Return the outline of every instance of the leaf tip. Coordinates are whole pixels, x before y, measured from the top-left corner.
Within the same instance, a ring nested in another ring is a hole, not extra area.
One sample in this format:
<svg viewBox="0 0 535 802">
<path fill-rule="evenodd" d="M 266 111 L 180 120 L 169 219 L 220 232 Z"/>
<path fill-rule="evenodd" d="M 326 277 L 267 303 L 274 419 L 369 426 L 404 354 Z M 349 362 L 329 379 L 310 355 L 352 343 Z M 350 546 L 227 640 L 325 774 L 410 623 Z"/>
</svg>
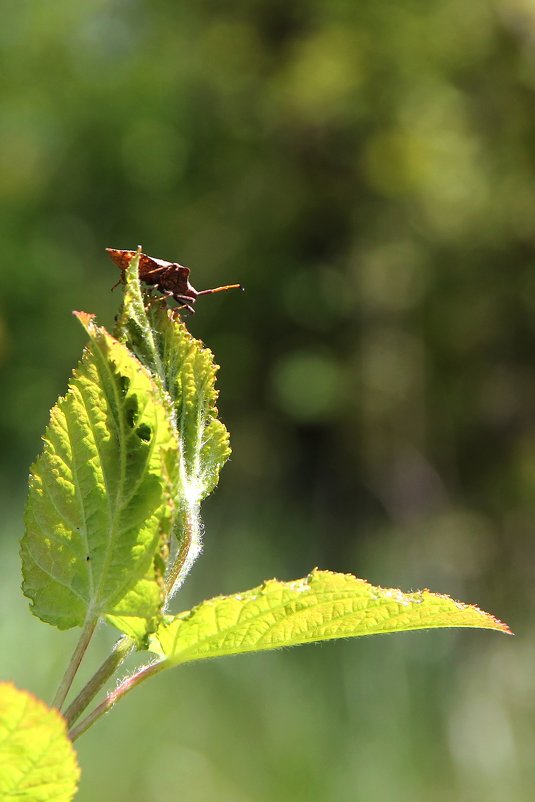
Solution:
<svg viewBox="0 0 535 802">
<path fill-rule="evenodd" d="M 515 634 L 511 629 L 508 624 L 502 621 L 491 614 L 489 616 L 492 620 L 496 626 L 495 625 L 496 630 L 508 635 L 514 636 Z"/>
<path fill-rule="evenodd" d="M 491 629 L 495 631 L 499 631 L 509 635 L 515 635 L 509 626 L 494 615 L 483 610 L 477 604 L 469 604 L 455 600 L 446 594 L 441 594 L 433 593 L 427 589 L 419 592 L 424 596 L 428 594 L 435 597 L 443 599 L 447 602 L 452 602 L 461 611 L 471 611 L 481 616 L 485 623 L 475 625 L 481 628 Z"/>
<path fill-rule="evenodd" d="M 81 324 L 85 330 L 89 333 L 91 328 L 94 324 L 95 316 L 94 314 L 81 311 L 74 310 L 73 314 Z"/>
</svg>

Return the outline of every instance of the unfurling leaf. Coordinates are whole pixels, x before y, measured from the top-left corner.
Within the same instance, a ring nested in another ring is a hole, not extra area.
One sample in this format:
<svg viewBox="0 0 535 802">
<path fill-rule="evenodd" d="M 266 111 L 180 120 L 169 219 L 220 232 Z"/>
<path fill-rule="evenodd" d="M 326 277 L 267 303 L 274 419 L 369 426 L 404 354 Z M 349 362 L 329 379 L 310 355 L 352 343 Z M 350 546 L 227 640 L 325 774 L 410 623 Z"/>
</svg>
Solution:
<svg viewBox="0 0 535 802">
<path fill-rule="evenodd" d="M 332 639 L 432 628 L 457 627 L 484 628 L 510 632 L 506 625 L 474 606 L 459 603 L 448 597 L 425 591 L 410 593 L 374 586 L 352 575 L 315 570 L 306 578 L 290 582 L 268 581 L 258 587 L 240 594 L 208 600 L 189 611 L 164 620 L 151 640 L 153 650 L 163 656 L 169 665 L 229 655 L 266 650 Z"/>
<path fill-rule="evenodd" d="M 106 615 L 128 621 L 127 631 L 131 634 L 154 629 L 160 612 L 165 552 L 173 522 L 177 475 L 177 442 L 169 407 L 146 368 L 120 343 L 84 313 L 76 313 L 91 339 L 70 381 L 67 394 L 55 404 L 44 438 L 44 448 L 31 470 L 29 496 L 25 515 L 26 530 L 21 547 L 25 593 L 32 601 L 32 613 L 63 630 Z"/>
<path fill-rule="evenodd" d="M 220 470 L 230 455 L 229 437 L 227 429 L 218 418 L 216 404 L 218 393 L 214 386 L 218 367 L 214 362 L 212 351 L 203 346 L 202 342 L 192 337 L 184 323 L 173 318 L 170 312 L 158 306 L 150 310 L 150 316 L 159 341 L 161 357 L 165 372 L 165 383 L 174 407 L 182 458 L 182 483 L 185 497 L 199 504 L 217 485 Z"/>
<path fill-rule="evenodd" d="M 125 344 L 129 349 L 149 371 L 155 380 L 160 384 L 161 388 L 165 391 L 165 373 L 158 349 L 156 332 L 154 332 L 145 307 L 145 296 L 141 288 L 138 271 L 140 254 L 135 254 L 124 273 L 125 286 L 123 300 L 114 333 L 118 340 Z"/>
<path fill-rule="evenodd" d="M 174 585 L 180 583 L 200 549 L 199 509 L 201 502 L 217 485 L 220 471 L 230 454 L 228 431 L 217 416 L 215 380 L 217 369 L 211 351 L 191 335 L 182 321 L 160 300 L 155 303 L 153 299 L 146 304 L 139 283 L 138 258 L 135 254 L 125 272 L 126 285 L 123 306 L 119 315 L 116 334 L 150 371 L 168 398 L 173 410 L 173 419 L 179 443 L 179 471 L 176 526 L 175 531 L 180 550 L 187 553 Z"/>
<path fill-rule="evenodd" d="M 0 799 L 4 802 L 70 802 L 75 795 L 80 775 L 75 751 L 68 737 L 64 719 L 56 709 L 51 709 L 28 692 L 19 690 L 10 683 L 0 683 Z"/>
</svg>

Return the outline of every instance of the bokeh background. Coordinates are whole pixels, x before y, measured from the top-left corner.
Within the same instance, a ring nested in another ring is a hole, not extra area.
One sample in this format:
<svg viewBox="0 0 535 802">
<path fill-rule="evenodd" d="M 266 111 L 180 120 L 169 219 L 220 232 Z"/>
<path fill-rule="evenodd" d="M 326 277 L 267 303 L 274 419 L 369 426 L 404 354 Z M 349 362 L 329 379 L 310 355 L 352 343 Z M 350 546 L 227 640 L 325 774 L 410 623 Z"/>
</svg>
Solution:
<svg viewBox="0 0 535 802">
<path fill-rule="evenodd" d="M 116 270 L 103 248 L 134 248 L 191 266 L 196 288 L 241 281 L 247 292 L 204 298 L 190 328 L 214 350 L 220 368 L 220 411 L 231 432 L 234 454 L 204 511 L 205 549 L 177 603 L 185 609 L 205 597 L 253 587 L 266 577 L 296 578 L 316 566 L 358 574 L 377 584 L 413 589 L 425 587 L 476 603 L 511 623 L 516 639 L 475 631 L 420 633 L 316 646 L 181 669 L 144 686 L 79 741 L 83 773 L 79 802 L 105 798 L 120 802 L 377 802 L 432 799 L 441 802 L 532 802 L 535 780 L 534 561 L 535 434 L 535 0 L 375 0 L 261 0 L 179 3 L 169 0 L 57 0 L 45 3 L 5 0 L 0 28 L 0 432 L 1 674 L 50 700 L 76 638 L 33 620 L 19 590 L 18 548 L 28 466 L 38 452 L 48 413 L 85 344 L 70 310 L 88 310 L 109 327 L 120 302 Z M 103 629 L 86 670 L 97 664 L 113 640 Z"/>
</svg>

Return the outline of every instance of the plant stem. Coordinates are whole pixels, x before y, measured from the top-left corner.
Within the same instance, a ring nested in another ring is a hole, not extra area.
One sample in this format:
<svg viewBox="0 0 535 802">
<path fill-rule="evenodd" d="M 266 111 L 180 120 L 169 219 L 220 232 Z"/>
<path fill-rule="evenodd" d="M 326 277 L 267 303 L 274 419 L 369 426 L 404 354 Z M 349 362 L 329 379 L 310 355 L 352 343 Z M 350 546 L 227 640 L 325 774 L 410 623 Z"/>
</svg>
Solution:
<svg viewBox="0 0 535 802">
<path fill-rule="evenodd" d="M 69 706 L 64 713 L 65 718 L 69 727 L 73 724 L 93 699 L 105 683 L 113 674 L 135 647 L 134 640 L 126 636 L 122 636 L 116 643 L 111 653 Z"/>
<path fill-rule="evenodd" d="M 52 703 L 52 706 L 61 709 L 67 695 L 80 665 L 81 661 L 88 646 L 95 629 L 98 619 L 96 618 L 87 618 L 83 626 L 82 632 L 70 660 Z"/>
<path fill-rule="evenodd" d="M 64 714 L 69 727 L 73 725 L 105 683 L 113 674 L 135 647 L 134 640 L 125 636 L 116 642 L 113 651 L 69 706 Z M 196 512 L 188 510 L 184 515 L 182 529 L 182 536 L 178 552 L 165 581 L 165 588 L 167 600 L 171 596 L 190 557 L 194 538 L 197 533 Z M 139 682 L 143 681 L 145 675 L 142 670 L 123 683 L 114 691 L 109 693 L 104 701 L 97 706 L 79 725 L 71 730 L 75 737 L 79 737 L 92 723 L 115 704 L 115 700 L 130 690 L 130 682 L 137 683 L 136 677 L 140 677 Z M 147 670 L 147 676 L 157 672 Z M 155 663 L 146 668 L 151 670 Z M 67 692 L 67 690 L 62 699 L 62 704 Z"/>
<path fill-rule="evenodd" d="M 115 690 L 110 692 L 102 702 L 87 716 L 75 727 L 69 731 L 69 736 L 72 742 L 75 740 L 87 730 L 90 726 L 115 705 L 115 703 L 125 696 L 131 690 L 139 685 L 148 678 L 157 674 L 165 667 L 165 661 L 161 660 L 145 666 L 122 682 Z"/>
<path fill-rule="evenodd" d="M 186 508 L 183 515 L 182 522 L 182 536 L 177 554 L 173 563 L 165 579 L 165 588 L 167 601 L 171 598 L 178 587 L 178 583 L 181 573 L 191 557 L 192 548 L 194 536 L 197 534 L 197 517 L 195 511 Z"/>
</svg>

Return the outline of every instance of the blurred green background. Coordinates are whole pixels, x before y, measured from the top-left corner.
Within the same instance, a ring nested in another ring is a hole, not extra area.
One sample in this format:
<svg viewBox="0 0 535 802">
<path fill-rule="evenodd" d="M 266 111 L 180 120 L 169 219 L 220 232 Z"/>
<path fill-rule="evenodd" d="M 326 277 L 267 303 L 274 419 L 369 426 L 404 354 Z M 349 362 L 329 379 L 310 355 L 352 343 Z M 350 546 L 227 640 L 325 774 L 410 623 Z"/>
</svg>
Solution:
<svg viewBox="0 0 535 802">
<path fill-rule="evenodd" d="M 197 289 L 239 280 L 247 291 L 201 299 L 190 329 L 213 349 L 220 364 L 220 411 L 231 432 L 234 452 L 215 494 L 204 506 L 205 549 L 177 603 L 183 609 L 209 595 L 247 589 L 267 577 L 296 578 L 316 566 L 358 574 L 377 584 L 438 590 L 479 605 L 511 623 L 516 639 L 475 631 L 420 633 L 311 647 L 179 669 L 144 686 L 78 742 L 84 775 L 78 801 L 151 802 L 377 802 L 433 799 L 442 802 L 532 802 L 535 779 L 535 629 L 533 624 L 535 452 L 535 0 L 407 0 L 360 3 L 340 0 L 262 0 L 180 3 L 169 0 L 56 0 L 46 3 L 4 0 L 0 30 L 0 221 L 1 519 L 2 603 L 0 674 L 50 700 L 77 635 L 59 633 L 32 618 L 19 590 L 18 546 L 28 467 L 37 453 L 49 412 L 85 342 L 70 310 L 89 310 L 110 327 L 121 298 L 109 290 L 119 275 L 103 249 L 143 246 L 145 253 L 189 265 Z M 112 639 L 102 630 L 87 668 L 98 663 Z"/>
</svg>

